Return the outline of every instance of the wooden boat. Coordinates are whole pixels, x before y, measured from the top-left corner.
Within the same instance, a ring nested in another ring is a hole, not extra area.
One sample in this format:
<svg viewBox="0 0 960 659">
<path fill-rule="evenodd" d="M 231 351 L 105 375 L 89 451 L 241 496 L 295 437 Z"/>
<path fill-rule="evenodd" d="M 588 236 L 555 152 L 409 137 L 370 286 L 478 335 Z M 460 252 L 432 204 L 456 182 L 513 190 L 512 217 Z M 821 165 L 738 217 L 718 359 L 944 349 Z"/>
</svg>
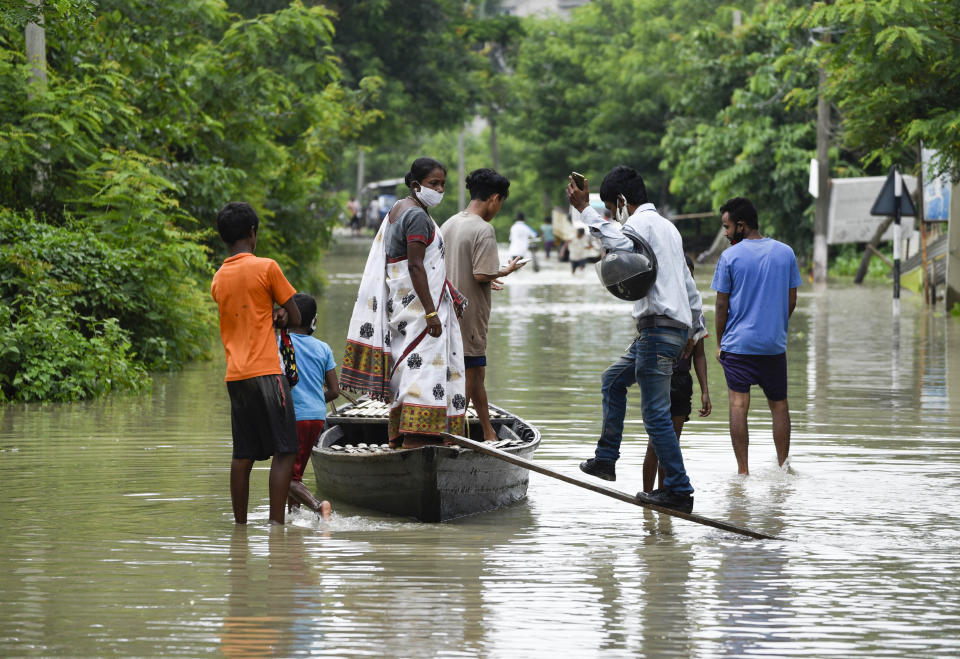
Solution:
<svg viewBox="0 0 960 659">
<path fill-rule="evenodd" d="M 426 522 L 437 522 L 496 509 L 525 498 L 529 475 L 528 470 L 487 455 L 455 446 L 430 446 L 414 449 L 390 449 L 387 442 L 388 405 L 382 402 L 362 399 L 328 415 L 325 429 L 312 453 L 312 462 L 318 488 L 325 497 L 357 506 L 414 518 Z M 498 442 L 490 444 L 517 457 L 531 458 L 540 443 L 540 432 L 524 420 L 498 407 L 490 405 L 491 422 L 498 434 Z M 469 408 L 466 415 L 473 436 L 480 436 L 480 426 L 474 410 Z"/>
</svg>

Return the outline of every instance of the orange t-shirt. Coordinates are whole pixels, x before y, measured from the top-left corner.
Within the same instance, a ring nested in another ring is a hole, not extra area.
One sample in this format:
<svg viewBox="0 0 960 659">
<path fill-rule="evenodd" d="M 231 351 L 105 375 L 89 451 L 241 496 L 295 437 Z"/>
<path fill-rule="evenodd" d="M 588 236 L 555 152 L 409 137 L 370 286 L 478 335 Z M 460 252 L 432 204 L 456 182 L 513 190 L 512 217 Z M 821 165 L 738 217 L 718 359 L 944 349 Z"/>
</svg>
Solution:
<svg viewBox="0 0 960 659">
<path fill-rule="evenodd" d="M 241 253 L 226 259 L 214 276 L 211 286 L 212 296 L 218 305 L 220 318 L 220 332 L 226 355 L 227 367 L 225 381 L 233 381 L 283 373 L 272 319 L 273 302 L 283 306 L 296 292 L 284 276 L 278 264 L 271 259 L 258 257 L 250 253 Z"/>
</svg>

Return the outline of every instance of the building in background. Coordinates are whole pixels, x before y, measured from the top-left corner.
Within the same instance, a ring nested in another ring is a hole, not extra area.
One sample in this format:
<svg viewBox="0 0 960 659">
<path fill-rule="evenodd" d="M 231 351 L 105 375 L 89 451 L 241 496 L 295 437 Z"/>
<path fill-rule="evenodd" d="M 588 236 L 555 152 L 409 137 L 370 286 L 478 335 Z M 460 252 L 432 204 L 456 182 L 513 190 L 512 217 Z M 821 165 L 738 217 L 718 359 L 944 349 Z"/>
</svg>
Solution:
<svg viewBox="0 0 960 659">
<path fill-rule="evenodd" d="M 571 10 L 587 3 L 590 0 L 501 0 L 500 6 L 503 12 L 511 15 L 520 16 L 557 14 L 564 15 Z"/>
</svg>

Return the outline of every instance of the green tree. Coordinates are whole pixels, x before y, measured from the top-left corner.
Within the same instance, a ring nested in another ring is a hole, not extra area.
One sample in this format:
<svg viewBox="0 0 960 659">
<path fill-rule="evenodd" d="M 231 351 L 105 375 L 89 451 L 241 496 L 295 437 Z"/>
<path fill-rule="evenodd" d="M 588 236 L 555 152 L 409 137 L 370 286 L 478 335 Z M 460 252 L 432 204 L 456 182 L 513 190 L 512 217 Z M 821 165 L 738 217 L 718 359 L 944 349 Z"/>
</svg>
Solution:
<svg viewBox="0 0 960 659">
<path fill-rule="evenodd" d="M 315 282 L 311 265 L 329 239 L 331 225 L 338 219 L 342 200 L 331 191 L 330 179 L 338 164 L 332 154 L 338 154 L 372 116 L 364 105 L 376 92 L 374 84 L 351 90 L 341 85 L 337 58 L 333 52 L 333 16 L 328 9 L 294 2 L 284 9 L 249 20 L 238 20 L 218 1 L 159 3 L 139 0 L 132 2 L 104 2 L 104 9 L 111 9 L 98 23 L 107 48 L 100 52 L 103 62 L 117 61 L 130 82 L 129 91 L 148 128 L 138 133 L 137 147 L 160 154 L 169 165 L 164 173 L 176 184 L 183 207 L 204 226 L 212 226 L 215 211 L 227 200 L 243 199 L 251 202 L 268 220 L 263 240 L 264 253 L 281 261 L 291 278 L 309 286 Z"/>
<path fill-rule="evenodd" d="M 792 88 L 817 89 L 816 69 L 805 57 L 809 36 L 807 31 L 791 25 L 791 9 L 778 1 L 760 4 L 739 29 L 731 30 L 728 22 L 706 21 L 683 37 L 677 50 L 676 67 L 681 79 L 671 109 L 673 114 L 662 142 L 665 157 L 661 166 L 670 175 L 670 190 L 686 210 L 714 209 L 733 196 L 749 196 L 760 212 L 763 231 L 793 245 L 798 252 L 804 252 L 812 245 L 812 200 L 807 191 L 809 161 L 816 151 L 815 94 L 804 103 L 785 104 L 785 97 Z"/>
<path fill-rule="evenodd" d="M 366 78 L 376 77 L 383 82 L 383 88 L 374 107 L 380 112 L 380 120 L 367 128 L 360 140 L 363 145 L 388 144 L 399 137 L 417 133 L 425 129 L 436 130 L 458 124 L 469 116 L 468 94 L 464 80 L 476 63 L 464 38 L 465 3 L 460 0 L 413 0 L 405 2 L 393 2 L 389 0 L 334 0 L 325 3 L 336 15 L 336 33 L 332 46 L 341 61 L 345 85 L 357 86 Z"/>
<path fill-rule="evenodd" d="M 510 110 L 510 80 L 515 63 L 518 48 L 525 35 L 522 24 L 517 17 L 505 15 L 489 15 L 480 7 L 476 7 L 476 14 L 467 22 L 464 36 L 474 52 L 480 56 L 476 68 L 468 78 L 468 90 L 474 112 L 485 119 L 488 125 L 489 149 L 489 166 L 500 170 L 498 127 L 501 115 Z"/>
<path fill-rule="evenodd" d="M 827 94 L 838 107 L 842 119 L 840 137 L 844 145 L 857 151 L 866 163 L 880 163 L 884 169 L 895 162 L 914 163 L 918 141 L 940 153 L 939 170 L 949 172 L 955 180 L 960 179 L 960 4 L 951 0 L 837 0 L 830 4 L 819 2 L 797 13 L 796 22 L 804 27 L 831 32 L 830 43 L 822 42 L 812 56 L 827 69 Z M 793 94 L 799 103 L 809 102 L 811 89 L 799 89 Z"/>
<path fill-rule="evenodd" d="M 713 15 L 721 5 L 717 2 L 650 0 L 596 0 L 575 10 L 569 20 L 553 19 L 528 21 L 527 37 L 518 50 L 514 90 L 515 95 L 508 124 L 509 132 L 530 146 L 523 164 L 537 172 L 545 206 L 561 202 L 567 173 L 573 168 L 587 175 L 596 187 L 604 173 L 617 164 L 626 163 L 642 173 L 652 198 L 660 204 L 669 204 L 667 178 L 658 168 L 662 157 L 661 138 L 670 115 L 670 99 L 679 80 L 675 73 L 673 55 L 679 37 L 705 17 Z"/>
</svg>

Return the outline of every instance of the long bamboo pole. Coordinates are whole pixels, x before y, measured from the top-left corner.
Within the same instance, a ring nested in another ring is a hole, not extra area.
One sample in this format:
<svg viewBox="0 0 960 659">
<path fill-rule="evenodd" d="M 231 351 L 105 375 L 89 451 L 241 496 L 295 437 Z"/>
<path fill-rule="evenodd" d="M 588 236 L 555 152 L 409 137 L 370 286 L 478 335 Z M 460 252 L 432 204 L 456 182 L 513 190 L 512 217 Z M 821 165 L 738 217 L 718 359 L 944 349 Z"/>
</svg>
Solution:
<svg viewBox="0 0 960 659">
<path fill-rule="evenodd" d="M 724 522 L 691 513 L 687 513 L 639 501 L 635 496 L 598 484 L 586 481 L 554 471 L 534 462 L 464 437 L 448 433 L 441 433 L 445 439 L 459 446 L 470 449 L 547 476 L 599 493 L 612 498 L 697 523 L 757 539 L 781 540 L 779 538 Z"/>
</svg>

